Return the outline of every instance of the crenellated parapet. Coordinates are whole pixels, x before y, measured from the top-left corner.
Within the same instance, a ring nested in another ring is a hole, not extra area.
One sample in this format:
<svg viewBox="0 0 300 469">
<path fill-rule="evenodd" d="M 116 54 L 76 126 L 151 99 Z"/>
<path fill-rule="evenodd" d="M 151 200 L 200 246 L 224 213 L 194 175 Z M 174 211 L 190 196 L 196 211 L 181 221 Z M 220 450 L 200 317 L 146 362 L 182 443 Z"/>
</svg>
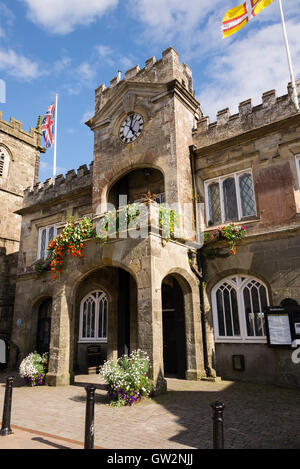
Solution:
<svg viewBox="0 0 300 469">
<path fill-rule="evenodd" d="M 262 103 L 253 107 L 251 98 L 239 104 L 239 112 L 231 116 L 229 108 L 222 110 L 217 113 L 217 122 L 210 123 L 210 117 L 203 117 L 198 120 L 197 127 L 193 132 L 194 144 L 197 148 L 205 147 L 212 144 L 267 125 L 272 123 L 297 114 L 296 108 L 292 98 L 292 88 L 290 83 L 288 86 L 288 94 L 278 97 L 275 90 L 265 92 L 262 96 Z M 298 99 L 300 98 L 300 79 L 296 80 Z"/>
<path fill-rule="evenodd" d="M 3 114 L 0 110 L 0 130 L 6 134 L 18 139 L 27 144 L 36 148 L 41 152 L 45 152 L 45 149 L 41 147 L 41 139 L 42 135 L 41 126 L 41 122 L 42 118 L 39 115 L 38 122 L 36 128 L 31 127 L 28 133 L 22 127 L 22 122 L 19 121 L 11 117 L 9 123 L 3 119 Z"/>
<path fill-rule="evenodd" d="M 24 196 L 23 209 L 36 205 L 47 203 L 60 197 L 74 195 L 77 191 L 80 192 L 92 186 L 93 168 L 93 163 L 91 163 L 89 168 L 85 165 L 80 166 L 77 172 L 74 170 L 67 171 L 66 175 L 60 175 L 56 176 L 55 180 L 52 178 L 47 179 L 44 183 L 39 182 L 31 188 L 27 188 L 24 192 Z"/>
<path fill-rule="evenodd" d="M 122 80 L 122 73 L 119 71 L 117 76 L 112 79 L 108 88 L 103 84 L 98 87 L 95 92 L 95 113 L 100 111 L 115 92 L 115 87 L 118 86 L 127 81 L 133 82 L 156 83 L 167 83 L 176 79 L 193 95 L 193 84 L 192 71 L 187 65 L 180 63 L 178 53 L 171 47 L 170 47 L 162 52 L 162 58 L 158 60 L 153 56 L 145 61 L 145 66 L 141 69 L 139 65 L 137 65 L 126 71 Z"/>
</svg>

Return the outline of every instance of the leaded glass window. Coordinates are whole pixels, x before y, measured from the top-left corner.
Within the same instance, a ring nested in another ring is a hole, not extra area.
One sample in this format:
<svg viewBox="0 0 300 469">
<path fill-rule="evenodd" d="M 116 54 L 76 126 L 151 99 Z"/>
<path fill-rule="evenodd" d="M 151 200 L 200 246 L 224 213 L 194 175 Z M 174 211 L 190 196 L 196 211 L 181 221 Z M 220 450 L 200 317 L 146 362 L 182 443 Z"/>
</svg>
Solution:
<svg viewBox="0 0 300 469">
<path fill-rule="evenodd" d="M 38 259 L 47 259 L 48 255 L 48 251 L 47 250 L 49 243 L 49 242 L 53 240 L 57 233 L 56 226 L 54 225 L 49 225 L 51 226 L 44 227 L 39 230 L 39 236 L 38 255 Z"/>
<path fill-rule="evenodd" d="M 97 291 L 90 294 L 82 300 L 80 310 L 80 326 L 79 341 L 84 342 L 106 342 L 107 338 L 107 319 L 108 303 L 107 296 L 101 291 Z"/>
<path fill-rule="evenodd" d="M 255 215 L 256 211 L 255 210 L 255 204 L 253 187 L 252 178 L 251 174 L 247 173 L 245 173 L 239 177 L 240 195 L 241 199 L 242 215 L 244 217 Z"/>
<path fill-rule="evenodd" d="M 224 203 L 225 215 L 225 221 L 237 220 L 238 218 L 238 210 L 237 203 L 236 190 L 235 179 L 233 178 L 229 178 L 222 182 L 224 183 L 223 184 Z"/>
<path fill-rule="evenodd" d="M 214 324 L 215 335 L 217 340 L 236 340 L 240 341 L 247 340 L 265 340 L 266 331 L 265 326 L 264 310 L 268 304 L 268 293 L 266 287 L 258 280 L 245 276 L 234 276 L 223 281 L 214 288 L 212 294 L 212 300 Z"/>
<path fill-rule="evenodd" d="M 265 287 L 257 281 L 253 280 L 246 284 L 243 291 L 243 295 L 245 310 L 245 316 L 248 336 L 265 336 L 265 320 L 263 311 L 267 304 L 267 296 Z"/>
<path fill-rule="evenodd" d="M 256 208 L 254 191 L 251 170 L 246 171 L 237 173 L 205 182 L 206 200 L 207 225 L 210 226 L 233 221 L 238 221 L 256 215 Z"/>
<path fill-rule="evenodd" d="M 209 199 L 209 211 L 210 215 L 209 224 L 213 225 L 218 223 L 221 222 L 221 214 L 220 195 L 220 191 L 219 184 L 217 183 L 213 183 L 208 186 Z"/>
<path fill-rule="evenodd" d="M 238 314 L 237 297 L 235 288 L 231 285 L 227 283 L 223 283 L 217 291 L 216 295 L 217 297 L 217 304 L 219 327 L 219 334 L 223 336 L 239 336 L 240 332 Z"/>
</svg>

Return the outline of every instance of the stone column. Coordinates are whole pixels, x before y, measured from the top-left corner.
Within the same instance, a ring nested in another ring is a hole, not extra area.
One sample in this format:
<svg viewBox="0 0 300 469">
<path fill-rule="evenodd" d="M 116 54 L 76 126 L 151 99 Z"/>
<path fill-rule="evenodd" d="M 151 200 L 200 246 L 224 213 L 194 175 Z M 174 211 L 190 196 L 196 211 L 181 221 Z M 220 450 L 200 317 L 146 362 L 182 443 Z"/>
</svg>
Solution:
<svg viewBox="0 0 300 469">
<path fill-rule="evenodd" d="M 58 282 L 55 286 L 54 289 L 52 305 L 51 328 L 50 350 L 49 363 L 49 371 L 46 378 L 46 383 L 51 386 L 66 386 L 70 384 L 70 379 L 73 378 L 73 365 L 70 361 L 71 344 L 70 343 L 70 329 L 71 323 L 70 312 L 71 298 L 69 298 L 66 286 Z"/>
<path fill-rule="evenodd" d="M 185 312 L 186 335 L 187 353 L 187 363 L 186 380 L 199 380 L 206 376 L 204 368 L 202 342 L 200 302 L 198 289 L 184 294 Z"/>
<path fill-rule="evenodd" d="M 161 289 L 154 289 L 151 283 L 151 276 L 150 269 L 140 271 L 138 278 L 138 345 L 140 349 L 148 353 L 150 360 L 150 376 L 153 381 L 155 393 L 158 394 L 166 391 L 167 385 L 164 376 L 163 349 L 162 320 Z"/>
<path fill-rule="evenodd" d="M 114 297 L 112 301 L 109 303 L 108 310 L 109 311 L 108 318 L 108 327 L 107 348 L 107 360 L 113 360 L 116 362 L 118 358 L 118 306 L 117 297 Z"/>
</svg>

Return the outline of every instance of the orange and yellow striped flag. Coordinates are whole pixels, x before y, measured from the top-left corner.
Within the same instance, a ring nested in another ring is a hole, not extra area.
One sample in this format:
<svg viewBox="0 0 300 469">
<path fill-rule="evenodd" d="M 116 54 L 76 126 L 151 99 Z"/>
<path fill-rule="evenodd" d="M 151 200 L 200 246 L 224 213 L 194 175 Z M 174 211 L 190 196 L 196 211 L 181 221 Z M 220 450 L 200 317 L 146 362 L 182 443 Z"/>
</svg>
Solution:
<svg viewBox="0 0 300 469">
<path fill-rule="evenodd" d="M 244 26 L 254 17 L 261 11 L 266 7 L 270 5 L 274 0 L 248 0 L 241 5 L 228 10 L 224 17 L 222 25 L 223 37 L 227 37 L 233 34 L 238 31 Z"/>
</svg>

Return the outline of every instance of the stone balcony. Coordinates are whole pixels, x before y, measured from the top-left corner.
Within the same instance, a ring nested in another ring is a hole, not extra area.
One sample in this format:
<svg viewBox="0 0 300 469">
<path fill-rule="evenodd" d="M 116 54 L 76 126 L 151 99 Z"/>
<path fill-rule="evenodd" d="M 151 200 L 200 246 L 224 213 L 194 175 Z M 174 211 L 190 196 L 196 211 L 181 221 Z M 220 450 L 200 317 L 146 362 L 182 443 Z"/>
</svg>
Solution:
<svg viewBox="0 0 300 469">
<path fill-rule="evenodd" d="M 181 217 L 173 210 L 166 207 L 165 205 L 150 201 L 128 205 L 117 210 L 113 210 L 100 215 L 93 218 L 94 225 L 98 236 L 103 239 L 125 239 L 129 238 L 134 239 L 146 239 L 151 233 L 159 236 L 164 240 L 176 240 L 182 243 L 192 239 L 184 229 Z"/>
</svg>

